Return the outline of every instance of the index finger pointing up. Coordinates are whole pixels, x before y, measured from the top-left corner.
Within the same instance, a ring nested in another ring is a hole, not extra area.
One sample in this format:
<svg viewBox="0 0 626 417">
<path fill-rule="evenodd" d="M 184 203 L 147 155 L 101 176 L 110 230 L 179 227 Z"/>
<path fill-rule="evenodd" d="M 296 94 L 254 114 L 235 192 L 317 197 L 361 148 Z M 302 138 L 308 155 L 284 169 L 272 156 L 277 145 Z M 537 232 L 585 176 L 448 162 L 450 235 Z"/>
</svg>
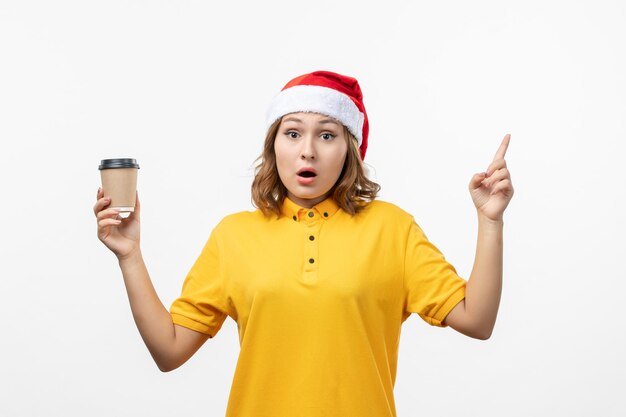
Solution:
<svg viewBox="0 0 626 417">
<path fill-rule="evenodd" d="M 508 146 L 510 142 L 510 134 L 506 134 L 501 144 L 494 157 L 494 160 L 500 159 L 504 159 Z"/>
</svg>

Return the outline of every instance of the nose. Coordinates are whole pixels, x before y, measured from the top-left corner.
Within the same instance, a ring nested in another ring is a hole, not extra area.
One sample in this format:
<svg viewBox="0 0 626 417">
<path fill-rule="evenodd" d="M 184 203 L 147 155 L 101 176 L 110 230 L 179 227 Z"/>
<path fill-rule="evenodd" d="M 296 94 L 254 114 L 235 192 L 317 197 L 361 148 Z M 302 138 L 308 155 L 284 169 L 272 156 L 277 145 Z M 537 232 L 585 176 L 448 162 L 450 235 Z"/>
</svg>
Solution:
<svg viewBox="0 0 626 417">
<path fill-rule="evenodd" d="M 315 159 L 316 155 L 316 152 L 313 140 L 311 137 L 306 137 L 302 142 L 301 155 L 301 159 L 305 160 L 308 159 Z"/>
</svg>

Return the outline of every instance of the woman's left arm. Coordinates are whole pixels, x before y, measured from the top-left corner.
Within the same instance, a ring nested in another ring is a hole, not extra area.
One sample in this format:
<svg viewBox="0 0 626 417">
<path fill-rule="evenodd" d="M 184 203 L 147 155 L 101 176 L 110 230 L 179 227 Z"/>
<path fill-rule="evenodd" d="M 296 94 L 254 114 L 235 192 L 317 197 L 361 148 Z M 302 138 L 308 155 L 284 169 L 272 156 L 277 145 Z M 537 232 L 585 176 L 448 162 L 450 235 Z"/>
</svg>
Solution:
<svg viewBox="0 0 626 417">
<path fill-rule="evenodd" d="M 510 141 L 510 135 L 506 134 L 492 162 L 486 172 L 475 174 L 469 184 L 469 190 L 478 213 L 478 235 L 475 259 L 472 271 L 467 284 L 465 298 L 455 306 L 447 316 L 443 323 L 464 334 L 474 338 L 485 340 L 490 337 L 494 327 L 501 297 L 503 261 L 503 214 L 513 195 L 514 191 L 504 157 Z"/>
</svg>

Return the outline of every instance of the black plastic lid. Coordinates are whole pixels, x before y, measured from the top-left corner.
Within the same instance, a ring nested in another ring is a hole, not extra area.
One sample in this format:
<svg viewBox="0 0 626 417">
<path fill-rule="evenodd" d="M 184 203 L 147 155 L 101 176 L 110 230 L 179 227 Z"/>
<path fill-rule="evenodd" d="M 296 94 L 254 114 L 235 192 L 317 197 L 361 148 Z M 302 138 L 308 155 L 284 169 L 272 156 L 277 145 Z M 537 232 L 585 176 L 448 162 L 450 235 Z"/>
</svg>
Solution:
<svg viewBox="0 0 626 417">
<path fill-rule="evenodd" d="M 134 168 L 139 169 L 139 165 L 137 163 L 135 159 L 125 158 L 119 158 L 115 159 L 108 159 L 102 160 L 98 170 L 108 169 L 125 168 Z"/>
</svg>

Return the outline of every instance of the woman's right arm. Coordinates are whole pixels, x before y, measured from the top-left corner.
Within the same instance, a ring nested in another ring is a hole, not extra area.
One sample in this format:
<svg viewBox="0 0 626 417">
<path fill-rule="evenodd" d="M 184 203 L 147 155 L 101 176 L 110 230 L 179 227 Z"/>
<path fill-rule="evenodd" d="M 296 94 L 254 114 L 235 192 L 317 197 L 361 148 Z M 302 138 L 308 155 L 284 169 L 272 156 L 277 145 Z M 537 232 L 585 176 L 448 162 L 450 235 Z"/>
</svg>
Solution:
<svg viewBox="0 0 626 417">
<path fill-rule="evenodd" d="M 99 189 L 94 210 L 98 223 L 98 237 L 117 257 L 121 269 L 133 316 L 138 329 L 150 353 L 161 371 L 166 372 L 176 369 L 188 360 L 201 346 L 208 339 L 208 335 L 173 324 L 171 316 L 160 300 L 153 286 L 143 259 L 140 248 L 140 202 L 137 194 L 135 211 L 126 219 L 119 218 L 116 209 L 106 208 L 111 202 L 103 196 L 103 191 Z"/>
</svg>

